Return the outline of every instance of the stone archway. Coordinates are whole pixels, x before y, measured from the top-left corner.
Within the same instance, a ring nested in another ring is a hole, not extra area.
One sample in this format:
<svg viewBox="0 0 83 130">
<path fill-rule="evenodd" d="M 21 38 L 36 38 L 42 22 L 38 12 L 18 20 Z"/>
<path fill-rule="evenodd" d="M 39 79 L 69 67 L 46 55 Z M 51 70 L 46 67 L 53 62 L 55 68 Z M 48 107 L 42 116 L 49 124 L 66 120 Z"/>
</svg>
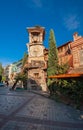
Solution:
<svg viewBox="0 0 83 130">
<path fill-rule="evenodd" d="M 27 89 L 34 90 L 40 90 L 42 88 L 40 86 L 34 78 L 29 78 L 27 81 Z"/>
</svg>

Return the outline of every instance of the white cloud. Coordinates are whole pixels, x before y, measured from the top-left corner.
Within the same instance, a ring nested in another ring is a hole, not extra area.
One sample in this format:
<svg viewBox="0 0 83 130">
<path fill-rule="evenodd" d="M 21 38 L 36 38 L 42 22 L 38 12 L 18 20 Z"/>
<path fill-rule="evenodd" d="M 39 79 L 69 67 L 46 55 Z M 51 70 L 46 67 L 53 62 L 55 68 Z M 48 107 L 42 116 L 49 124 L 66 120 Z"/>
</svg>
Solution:
<svg viewBox="0 0 83 130">
<path fill-rule="evenodd" d="M 78 19 L 77 15 L 70 15 L 64 18 L 64 23 L 65 27 L 69 30 L 73 30 L 78 28 L 80 24 L 80 23 Z"/>
<path fill-rule="evenodd" d="M 37 7 L 41 8 L 42 6 L 42 0 L 32 0 L 32 1 L 36 7 Z"/>
<path fill-rule="evenodd" d="M 22 0 L 26 5 L 27 6 L 30 8 L 41 8 L 43 5 L 43 0 Z"/>
</svg>

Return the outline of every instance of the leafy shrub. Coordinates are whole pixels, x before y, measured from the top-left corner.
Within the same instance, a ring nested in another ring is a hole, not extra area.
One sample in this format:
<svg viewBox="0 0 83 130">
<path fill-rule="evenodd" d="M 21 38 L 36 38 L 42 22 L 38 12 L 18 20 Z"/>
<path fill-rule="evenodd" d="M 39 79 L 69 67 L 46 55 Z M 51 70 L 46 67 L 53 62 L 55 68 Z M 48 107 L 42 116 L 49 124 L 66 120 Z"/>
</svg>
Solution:
<svg viewBox="0 0 83 130">
<path fill-rule="evenodd" d="M 55 91 L 59 91 L 63 96 L 64 94 L 65 98 L 67 97 L 72 100 L 76 105 L 77 103 L 77 106 L 80 106 L 80 104 L 83 100 L 83 80 L 82 82 L 83 79 L 81 78 L 69 78 L 65 79 L 59 79 L 56 81 L 55 79 L 54 83 L 53 81 L 49 87 L 50 87 L 49 91 L 50 90 L 52 95 L 53 95 L 57 92 Z"/>
</svg>

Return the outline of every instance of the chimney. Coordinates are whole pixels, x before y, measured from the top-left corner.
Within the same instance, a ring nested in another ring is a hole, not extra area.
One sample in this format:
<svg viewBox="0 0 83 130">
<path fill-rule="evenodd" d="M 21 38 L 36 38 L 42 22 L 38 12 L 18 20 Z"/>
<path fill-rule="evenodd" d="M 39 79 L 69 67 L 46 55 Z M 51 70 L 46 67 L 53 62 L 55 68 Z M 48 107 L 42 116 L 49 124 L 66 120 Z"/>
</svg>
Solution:
<svg viewBox="0 0 83 130">
<path fill-rule="evenodd" d="M 78 32 L 75 32 L 73 35 L 73 39 L 74 41 L 80 38 L 82 36 L 78 36 Z"/>
</svg>

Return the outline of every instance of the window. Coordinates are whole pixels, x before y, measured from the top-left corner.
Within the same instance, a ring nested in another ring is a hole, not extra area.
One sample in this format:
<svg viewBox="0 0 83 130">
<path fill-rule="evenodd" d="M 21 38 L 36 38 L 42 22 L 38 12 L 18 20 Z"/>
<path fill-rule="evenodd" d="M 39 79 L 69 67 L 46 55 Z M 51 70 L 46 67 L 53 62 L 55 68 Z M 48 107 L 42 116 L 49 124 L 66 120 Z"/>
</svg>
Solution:
<svg viewBox="0 0 83 130">
<path fill-rule="evenodd" d="M 38 78 L 39 77 L 39 73 L 34 73 L 35 78 Z"/>
</svg>

